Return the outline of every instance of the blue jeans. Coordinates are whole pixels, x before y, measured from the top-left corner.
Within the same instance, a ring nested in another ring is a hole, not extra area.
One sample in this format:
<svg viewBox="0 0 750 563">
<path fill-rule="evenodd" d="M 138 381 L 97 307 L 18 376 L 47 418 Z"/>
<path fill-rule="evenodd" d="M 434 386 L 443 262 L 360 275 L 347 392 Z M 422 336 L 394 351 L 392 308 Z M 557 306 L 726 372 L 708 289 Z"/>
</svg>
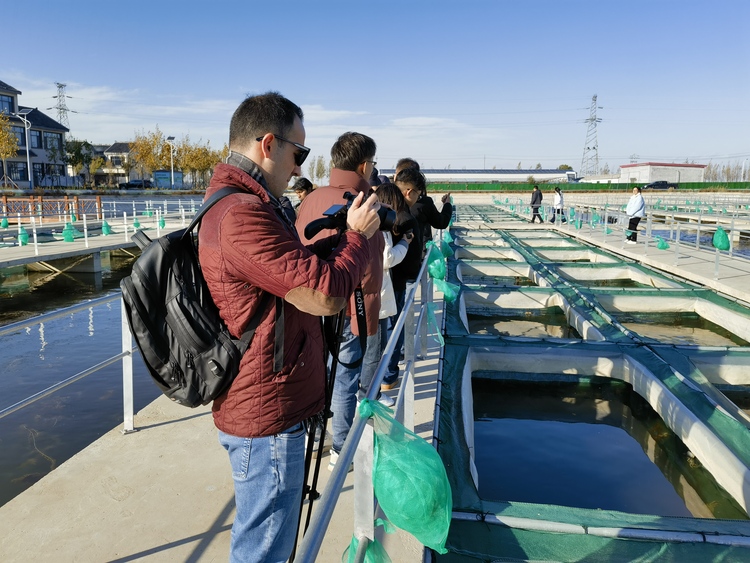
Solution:
<svg viewBox="0 0 750 563">
<path fill-rule="evenodd" d="M 385 348 L 387 342 L 389 318 L 379 320 L 378 333 L 379 334 L 367 337 L 367 349 L 362 366 L 358 396 L 359 401 L 366 398 L 368 390 L 377 371 L 377 367 L 382 357 L 382 353 Z M 379 399 L 381 395 L 379 388 L 375 398 Z"/>
<path fill-rule="evenodd" d="M 386 373 L 383 382 L 389 384 L 395 383 L 398 379 L 399 375 L 399 368 L 398 364 L 400 359 L 401 352 L 404 342 L 404 332 L 402 329 L 398 337 L 394 351 L 390 359 Z M 397 312 L 395 316 L 391 317 L 391 327 L 395 326 L 398 317 L 404 309 L 406 289 L 402 290 L 394 290 L 395 299 L 397 307 Z M 407 288 L 410 286 L 407 283 Z"/>
<path fill-rule="evenodd" d="M 219 431 L 219 442 L 228 452 L 234 481 L 236 513 L 231 532 L 230 563 L 269 562 L 286 562 L 291 554 L 298 522 L 304 477 L 304 462 L 305 432 L 303 424 L 299 423 L 291 428 L 273 436 L 258 438 L 241 438 Z"/>
<path fill-rule="evenodd" d="M 367 336 L 367 350 L 361 366 L 354 368 L 348 368 L 339 363 L 336 369 L 336 374 L 331 399 L 333 443 L 332 448 L 336 453 L 340 452 L 353 422 L 359 388 L 367 389 L 372 381 L 375 371 L 370 369 L 363 371 L 364 366 L 371 366 L 374 358 L 376 368 L 380 355 L 378 335 Z M 342 333 L 338 356 L 341 363 L 351 363 L 359 359 L 362 355 L 359 337 L 354 335 L 351 330 L 351 317 L 346 317 Z"/>
</svg>

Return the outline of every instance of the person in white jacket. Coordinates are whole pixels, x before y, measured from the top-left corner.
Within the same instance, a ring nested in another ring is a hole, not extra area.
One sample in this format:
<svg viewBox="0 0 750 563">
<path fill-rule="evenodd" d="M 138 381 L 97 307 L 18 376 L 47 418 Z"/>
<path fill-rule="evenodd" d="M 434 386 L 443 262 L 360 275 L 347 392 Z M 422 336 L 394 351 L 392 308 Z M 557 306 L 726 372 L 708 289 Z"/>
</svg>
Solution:
<svg viewBox="0 0 750 563">
<path fill-rule="evenodd" d="M 559 187 L 555 187 L 554 191 L 553 210 L 553 214 L 550 222 L 554 223 L 556 218 L 560 218 L 560 223 L 564 223 L 567 221 L 564 214 L 564 199 L 563 194 Z"/>
<path fill-rule="evenodd" d="M 633 194 L 627 204 L 626 213 L 629 219 L 628 230 L 629 232 L 626 236 L 626 242 L 629 244 L 637 244 L 637 228 L 640 221 L 645 215 L 645 203 L 640 187 L 633 187 Z"/>
<path fill-rule="evenodd" d="M 393 234 L 389 231 L 382 231 L 385 242 L 383 258 L 383 280 L 381 290 L 381 307 L 379 315 L 379 338 L 381 354 L 378 358 L 378 363 L 388 341 L 388 324 L 390 317 L 397 314 L 397 306 L 390 273 L 390 268 L 403 261 L 409 246 L 414 237 L 413 233 L 408 232 L 403 234 L 402 238 L 394 245 L 393 240 Z M 386 183 L 377 187 L 376 194 L 381 205 L 385 205 L 397 212 L 402 211 L 408 212 L 408 206 L 400 190 L 395 184 Z M 378 364 L 365 363 L 362 367 L 362 372 L 371 371 L 373 376 Z M 392 406 L 394 400 L 385 395 L 379 395 L 379 401 L 387 406 Z M 360 389 L 360 398 L 364 398 L 367 389 Z"/>
</svg>

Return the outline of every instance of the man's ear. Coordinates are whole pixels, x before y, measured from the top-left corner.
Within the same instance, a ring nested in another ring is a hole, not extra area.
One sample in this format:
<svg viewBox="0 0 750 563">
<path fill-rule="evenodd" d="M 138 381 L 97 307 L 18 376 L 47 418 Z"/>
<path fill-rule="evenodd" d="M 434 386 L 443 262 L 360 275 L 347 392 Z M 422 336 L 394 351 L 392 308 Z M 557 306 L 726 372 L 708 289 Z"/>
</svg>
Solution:
<svg viewBox="0 0 750 563">
<path fill-rule="evenodd" d="M 356 172 L 361 176 L 364 178 L 364 171 L 367 163 L 365 162 L 361 162 L 356 169 Z"/>
<path fill-rule="evenodd" d="M 270 133 L 266 133 L 258 144 L 257 150 L 259 151 L 261 156 L 265 159 L 271 158 L 272 143 L 274 136 Z"/>
</svg>

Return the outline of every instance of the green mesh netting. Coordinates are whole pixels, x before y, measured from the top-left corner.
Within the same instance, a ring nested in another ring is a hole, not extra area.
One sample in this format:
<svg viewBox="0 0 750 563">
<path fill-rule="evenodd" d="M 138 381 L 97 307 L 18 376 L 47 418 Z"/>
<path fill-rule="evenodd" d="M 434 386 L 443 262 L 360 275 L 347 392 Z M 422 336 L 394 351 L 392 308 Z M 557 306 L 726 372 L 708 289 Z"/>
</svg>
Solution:
<svg viewBox="0 0 750 563">
<path fill-rule="evenodd" d="M 408 430 L 391 416 L 389 409 L 378 402 L 366 399 L 361 402 L 358 414 L 364 418 L 372 417 L 374 422 L 373 486 L 375 495 L 386 517 L 396 526 L 408 532 L 424 545 L 442 554 L 447 553 L 445 545 L 451 521 L 452 505 L 452 494 L 443 462 L 434 448 L 423 439 Z"/>
<path fill-rule="evenodd" d="M 444 241 L 449 244 L 453 243 L 454 239 L 448 230 L 444 230 L 446 231 L 443 231 L 443 241 Z"/>
<path fill-rule="evenodd" d="M 382 544 L 375 538 L 367 547 L 363 561 L 366 563 L 391 563 L 392 561 Z M 353 536 L 350 544 L 342 555 L 341 563 L 354 563 L 359 543 L 358 537 Z"/>
<path fill-rule="evenodd" d="M 725 251 L 730 249 L 730 244 L 729 239 L 727 234 L 722 227 L 718 227 L 716 231 L 713 236 L 713 246 L 719 250 Z"/>
<path fill-rule="evenodd" d="M 446 258 L 448 258 L 452 256 L 453 255 L 453 251 L 449 245 L 448 243 L 443 240 L 440 240 L 439 243 L 440 251 L 442 255 Z"/>
<path fill-rule="evenodd" d="M 445 258 L 437 246 L 434 241 L 429 241 L 426 246 L 427 250 L 428 270 L 430 277 L 441 280 L 445 279 L 446 273 L 446 265 Z"/>
<path fill-rule="evenodd" d="M 457 299 L 460 287 L 460 286 L 446 281 L 442 279 L 435 279 L 434 284 L 438 291 L 442 292 L 444 296 L 444 300 L 449 303 L 453 303 Z"/>
<path fill-rule="evenodd" d="M 657 248 L 661 250 L 665 250 L 670 248 L 670 245 L 661 237 L 657 237 Z"/>
</svg>

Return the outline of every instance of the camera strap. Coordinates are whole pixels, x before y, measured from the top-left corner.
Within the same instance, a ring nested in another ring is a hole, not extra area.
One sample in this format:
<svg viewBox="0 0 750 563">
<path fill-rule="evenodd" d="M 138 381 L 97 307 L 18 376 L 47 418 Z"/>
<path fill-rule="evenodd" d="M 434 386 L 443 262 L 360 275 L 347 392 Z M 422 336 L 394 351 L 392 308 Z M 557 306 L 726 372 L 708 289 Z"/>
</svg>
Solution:
<svg viewBox="0 0 750 563">
<path fill-rule="evenodd" d="M 360 367 L 363 361 L 367 344 L 367 327 L 364 294 L 360 283 L 354 291 L 355 303 L 355 312 L 358 329 L 360 345 L 362 352 L 362 356 L 358 359 L 350 363 L 341 362 L 338 356 L 340 343 L 333 323 L 339 316 L 324 317 L 324 330 L 325 338 L 329 351 L 334 359 L 345 368 L 355 368 Z"/>
</svg>

